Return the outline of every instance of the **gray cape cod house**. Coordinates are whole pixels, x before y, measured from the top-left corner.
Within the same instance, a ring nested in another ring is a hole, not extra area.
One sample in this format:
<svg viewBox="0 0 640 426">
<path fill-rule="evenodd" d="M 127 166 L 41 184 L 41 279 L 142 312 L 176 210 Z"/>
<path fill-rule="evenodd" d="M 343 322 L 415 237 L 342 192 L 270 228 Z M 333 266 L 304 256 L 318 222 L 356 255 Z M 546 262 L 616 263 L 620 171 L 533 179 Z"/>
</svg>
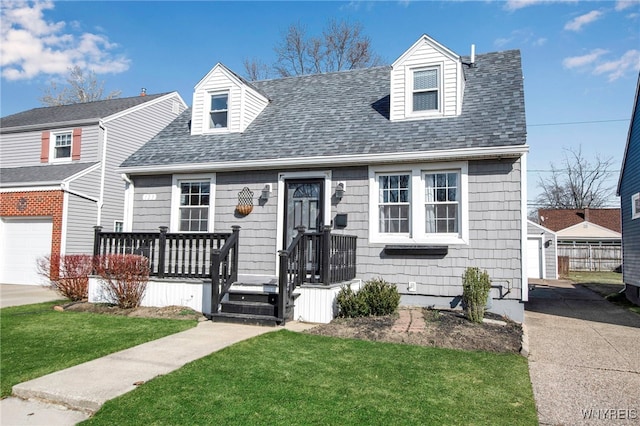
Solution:
<svg viewBox="0 0 640 426">
<path fill-rule="evenodd" d="M 402 305 L 459 307 L 464 269 L 471 266 L 487 270 L 492 280 L 490 310 L 523 321 L 523 302 L 527 301 L 526 134 L 522 68 L 519 50 L 461 56 L 424 34 L 390 66 L 249 82 L 219 63 L 194 87 L 193 106 L 123 162 L 119 170 L 127 179 L 124 227 L 131 239 L 108 233 L 96 233 L 96 253 L 105 253 L 117 246 L 151 256 L 153 276 L 164 277 L 167 286 L 182 278 L 191 288 L 179 298 L 201 300 L 196 307 L 216 319 L 252 314 L 326 323 L 336 314 L 335 297 L 340 287 L 380 277 L 398 286 Z M 260 292 L 276 309 L 257 312 L 240 305 L 253 300 Z M 215 271 L 211 289 L 208 267 Z"/>
</svg>

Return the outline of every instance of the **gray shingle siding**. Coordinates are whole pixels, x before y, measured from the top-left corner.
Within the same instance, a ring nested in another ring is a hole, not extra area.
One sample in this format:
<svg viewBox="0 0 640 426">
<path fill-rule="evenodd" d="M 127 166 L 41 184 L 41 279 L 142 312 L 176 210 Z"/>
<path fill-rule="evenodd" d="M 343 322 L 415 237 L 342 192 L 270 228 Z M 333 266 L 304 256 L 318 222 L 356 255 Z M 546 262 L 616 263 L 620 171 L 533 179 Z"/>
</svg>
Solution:
<svg viewBox="0 0 640 426">
<path fill-rule="evenodd" d="M 526 131 L 520 53 L 515 50 L 478 55 L 475 68 L 465 68 L 466 82 L 461 116 L 426 120 L 391 122 L 389 116 L 390 67 L 384 67 L 254 82 L 255 86 L 267 95 L 271 101 L 265 109 L 243 133 L 191 135 L 189 129 L 191 110 L 187 110 L 170 125 L 123 163 L 122 167 L 159 166 L 202 163 L 368 154 L 378 154 L 449 149 L 523 145 L 526 141 Z"/>
<path fill-rule="evenodd" d="M 171 199 L 172 176 L 168 175 L 161 176 L 136 176 L 134 179 L 135 190 L 134 195 L 134 204 L 132 228 L 134 231 L 147 232 L 158 232 L 160 226 L 170 227 Z M 156 199 L 150 200 L 144 200 L 145 194 L 154 194 Z"/>
<path fill-rule="evenodd" d="M 640 193 L 640 103 L 637 94 L 633 112 L 623 169 L 621 176 L 619 191 L 621 202 L 622 230 L 623 268 L 623 279 L 626 284 L 640 287 L 640 218 L 632 219 L 631 197 L 635 194 Z M 640 91 L 640 75 L 637 90 Z M 636 296 L 636 304 L 640 301 Z"/>
</svg>

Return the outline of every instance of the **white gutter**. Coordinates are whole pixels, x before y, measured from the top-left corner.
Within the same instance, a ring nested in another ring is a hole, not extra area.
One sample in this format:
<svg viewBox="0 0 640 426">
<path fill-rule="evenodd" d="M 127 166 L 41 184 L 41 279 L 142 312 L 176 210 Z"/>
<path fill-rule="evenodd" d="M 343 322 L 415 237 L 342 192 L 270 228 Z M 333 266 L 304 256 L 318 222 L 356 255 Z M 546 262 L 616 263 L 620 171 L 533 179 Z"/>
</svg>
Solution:
<svg viewBox="0 0 640 426">
<path fill-rule="evenodd" d="M 480 158 L 508 158 L 519 157 L 529 151 L 528 145 L 517 145 L 517 146 L 478 148 L 468 148 L 448 150 L 412 152 L 369 154 L 345 155 L 313 157 L 264 159 L 230 162 L 187 163 L 170 165 L 159 165 L 128 167 L 122 167 L 117 169 L 120 173 L 137 174 L 157 174 L 194 172 L 201 171 L 228 171 L 248 169 L 254 170 L 261 169 L 315 167 L 365 165 L 404 162 L 429 161 Z"/>
</svg>

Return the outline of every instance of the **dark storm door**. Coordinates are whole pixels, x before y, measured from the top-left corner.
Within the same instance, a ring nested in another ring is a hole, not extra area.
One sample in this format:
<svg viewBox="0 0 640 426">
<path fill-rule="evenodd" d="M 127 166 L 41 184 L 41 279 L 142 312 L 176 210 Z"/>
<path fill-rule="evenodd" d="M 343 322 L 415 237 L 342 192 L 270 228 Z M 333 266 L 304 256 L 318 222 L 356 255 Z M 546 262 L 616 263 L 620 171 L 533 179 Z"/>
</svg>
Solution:
<svg viewBox="0 0 640 426">
<path fill-rule="evenodd" d="M 321 233 L 324 217 L 324 180 L 318 179 L 309 179 L 301 180 L 297 179 L 295 180 L 286 180 L 285 185 L 285 198 L 286 200 L 284 236 L 284 248 L 287 248 L 297 234 L 297 227 L 302 226 L 306 228 L 306 233 Z M 321 246 L 321 236 L 318 235 L 308 240 L 306 249 L 307 253 L 307 270 L 311 273 L 318 273 L 319 269 L 319 257 Z"/>
</svg>

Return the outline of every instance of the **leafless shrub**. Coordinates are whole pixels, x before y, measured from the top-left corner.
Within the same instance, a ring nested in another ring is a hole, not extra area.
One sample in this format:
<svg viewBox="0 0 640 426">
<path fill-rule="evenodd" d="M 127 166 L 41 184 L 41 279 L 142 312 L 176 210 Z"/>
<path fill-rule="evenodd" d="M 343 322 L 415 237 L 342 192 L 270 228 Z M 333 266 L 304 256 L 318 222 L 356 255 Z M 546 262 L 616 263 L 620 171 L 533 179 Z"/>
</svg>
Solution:
<svg viewBox="0 0 640 426">
<path fill-rule="evenodd" d="M 37 260 L 37 268 L 38 274 L 49 280 L 49 286 L 62 296 L 73 301 L 78 301 L 87 299 L 88 293 L 88 280 L 92 270 L 92 260 L 93 256 L 81 254 L 69 255 L 60 255 L 56 254 L 42 257 Z"/>
<path fill-rule="evenodd" d="M 147 258 L 143 256 L 127 254 L 128 255 L 109 255 L 96 257 L 94 263 L 94 268 L 96 272 L 101 278 L 104 283 L 108 294 L 112 301 L 122 308 L 127 309 L 139 307 L 145 292 L 149 276 L 149 263 Z"/>
</svg>

